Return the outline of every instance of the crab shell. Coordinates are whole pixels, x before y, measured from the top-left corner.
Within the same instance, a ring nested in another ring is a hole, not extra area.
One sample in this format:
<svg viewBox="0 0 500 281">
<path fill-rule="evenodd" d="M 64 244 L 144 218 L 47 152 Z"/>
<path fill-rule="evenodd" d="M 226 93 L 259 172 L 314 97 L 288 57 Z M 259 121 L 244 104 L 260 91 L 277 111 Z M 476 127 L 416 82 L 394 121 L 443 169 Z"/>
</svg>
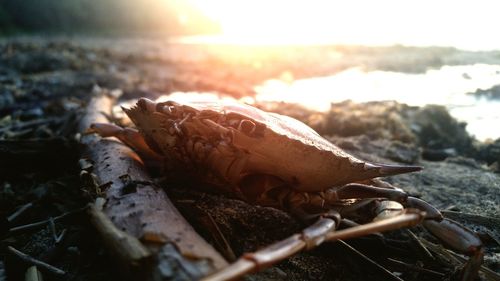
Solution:
<svg viewBox="0 0 500 281">
<path fill-rule="evenodd" d="M 173 101 L 158 103 L 142 98 L 133 108 L 124 110 L 138 128 L 148 144 L 153 150 L 186 168 L 206 181 L 212 182 L 219 186 L 229 186 L 236 192 L 247 194 L 264 193 L 269 187 L 286 186 L 300 192 L 315 192 L 377 177 L 409 172 L 419 170 L 421 167 L 373 164 L 360 160 L 345 152 L 322 137 L 311 128 L 296 119 L 274 113 L 269 113 L 248 105 L 234 102 L 193 102 L 181 104 Z"/>
</svg>

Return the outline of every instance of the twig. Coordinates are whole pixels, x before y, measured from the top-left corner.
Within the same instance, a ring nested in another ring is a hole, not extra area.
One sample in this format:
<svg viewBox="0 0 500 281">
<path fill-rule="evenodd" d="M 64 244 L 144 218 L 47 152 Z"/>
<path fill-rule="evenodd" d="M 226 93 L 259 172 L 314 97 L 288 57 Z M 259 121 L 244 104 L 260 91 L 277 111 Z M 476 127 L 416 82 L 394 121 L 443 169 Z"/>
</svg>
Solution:
<svg viewBox="0 0 500 281">
<path fill-rule="evenodd" d="M 49 223 L 50 223 L 50 219 L 32 223 L 24 225 L 13 227 L 9 230 L 8 235 L 19 234 L 17 233 L 25 232 L 37 229 L 43 227 Z M 56 222 L 81 212 L 85 210 L 88 207 L 83 207 L 83 208 L 68 212 L 64 213 L 63 214 L 53 218 L 54 222 Z"/>
<path fill-rule="evenodd" d="M 61 243 L 65 237 L 66 235 L 67 230 L 65 229 L 63 229 L 59 236 L 56 237 L 55 242 L 56 245 Z"/>
<path fill-rule="evenodd" d="M 406 228 L 406 232 L 410 237 L 416 244 L 417 245 L 419 250 L 428 258 L 432 260 L 434 260 L 434 257 L 430 251 L 424 246 L 420 240 L 411 230 L 407 229 Z"/>
<path fill-rule="evenodd" d="M 7 220 L 11 223 L 19 217 L 26 211 L 32 207 L 33 205 L 33 203 L 31 202 L 24 205 L 19 208 L 13 213 L 9 216 L 8 215 Z"/>
<path fill-rule="evenodd" d="M 58 235 L 57 237 L 57 232 L 55 224 L 53 217 L 50 217 L 49 220 L 49 225 L 54 241 L 57 241 Z"/>
<path fill-rule="evenodd" d="M 49 224 L 55 244 L 59 244 L 63 239 L 65 235 L 66 231 L 64 228 L 58 236 L 57 231 L 54 220 L 51 216 L 49 219 Z"/>
<path fill-rule="evenodd" d="M 35 265 L 45 270 L 46 271 L 58 276 L 65 276 L 66 272 L 58 268 L 46 263 L 36 259 L 18 250 L 11 246 L 7 246 L 8 251 L 10 252 L 22 260 L 33 265 Z"/>
</svg>

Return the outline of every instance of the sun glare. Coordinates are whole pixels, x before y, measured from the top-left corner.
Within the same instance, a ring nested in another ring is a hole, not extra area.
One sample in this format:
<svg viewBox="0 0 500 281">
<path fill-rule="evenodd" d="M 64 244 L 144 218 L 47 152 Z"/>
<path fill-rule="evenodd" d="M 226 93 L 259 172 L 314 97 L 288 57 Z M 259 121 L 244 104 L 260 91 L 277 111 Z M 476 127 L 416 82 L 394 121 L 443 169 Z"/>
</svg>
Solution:
<svg viewBox="0 0 500 281">
<path fill-rule="evenodd" d="M 236 0 L 187 0 L 221 26 L 222 34 L 219 39 L 228 43 L 245 44 L 330 44 L 334 43 L 376 45 L 404 44 L 409 45 L 443 45 L 467 48 L 500 48 L 500 38 L 495 38 L 496 14 L 500 7 L 500 2 L 489 0 L 467 1 L 456 1 L 444 0 L 440 1 L 424 0 L 419 1 L 379 0 L 375 1 L 353 0 L 348 1 L 308 0 L 285 1 L 279 0 L 254 0 L 250 1 Z"/>
</svg>

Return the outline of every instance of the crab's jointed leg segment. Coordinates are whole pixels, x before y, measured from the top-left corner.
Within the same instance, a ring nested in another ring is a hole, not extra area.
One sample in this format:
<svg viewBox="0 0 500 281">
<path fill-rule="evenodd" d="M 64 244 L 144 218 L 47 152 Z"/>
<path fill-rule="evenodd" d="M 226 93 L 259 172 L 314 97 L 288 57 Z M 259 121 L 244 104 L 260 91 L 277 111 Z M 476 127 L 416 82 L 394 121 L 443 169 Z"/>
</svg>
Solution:
<svg viewBox="0 0 500 281">
<path fill-rule="evenodd" d="M 145 141 L 144 138 L 137 130 L 129 128 L 123 128 L 119 126 L 113 124 L 107 123 L 93 123 L 86 133 L 96 133 L 102 137 L 115 137 L 136 151 L 141 157 L 145 161 L 155 162 L 160 162 L 161 156 L 152 150 Z"/>
<path fill-rule="evenodd" d="M 443 217 L 440 211 L 433 206 L 423 200 L 413 197 L 408 197 L 405 203 L 406 206 L 419 209 L 425 211 L 426 215 L 425 219 L 422 224 L 430 232 L 436 237 L 455 251 L 469 256 L 469 259 L 462 269 L 461 276 L 461 280 L 474 280 L 477 276 L 480 267 L 483 261 L 484 252 L 480 238 L 472 231 L 456 222 Z"/>
<path fill-rule="evenodd" d="M 362 184 L 349 184 L 340 188 L 336 188 L 329 189 L 323 192 L 309 193 L 305 193 L 295 192 L 288 196 L 290 210 L 304 219 L 312 217 L 304 209 L 305 206 L 309 208 L 314 205 L 319 209 L 325 209 L 334 207 L 340 200 L 345 199 L 355 198 L 360 200 L 344 207 L 337 208 L 343 218 L 349 218 L 356 217 L 358 211 L 362 211 L 366 214 L 367 206 L 373 213 L 374 217 L 373 222 L 384 221 L 399 216 L 405 212 L 404 206 L 423 211 L 424 219 L 422 225 L 430 232 L 454 250 L 460 253 L 470 256 L 469 260 L 462 270 L 462 280 L 473 280 L 477 275 L 479 269 L 482 263 L 484 252 L 482 248 L 482 242 L 474 232 L 453 221 L 447 219 L 443 219 L 441 212 L 431 205 L 423 200 L 413 197 L 409 197 L 402 191 L 398 189 L 376 187 Z"/>
<path fill-rule="evenodd" d="M 425 201 L 418 198 L 413 197 L 409 196 L 405 202 L 404 201 L 405 206 L 422 210 L 426 212 L 426 219 L 431 219 L 435 220 L 440 221 L 444 218 L 443 217 L 440 211 L 436 208 L 430 204 Z"/>
<path fill-rule="evenodd" d="M 143 137 L 139 133 L 138 131 L 130 128 L 123 128 L 119 126 L 113 124 L 107 123 L 95 123 L 91 125 L 90 129 L 88 129 L 87 133 L 96 133 L 103 137 L 115 137 L 119 139 L 135 149 L 138 150 L 145 149 L 143 148 L 150 149 L 144 141 Z"/>
<path fill-rule="evenodd" d="M 337 231 L 334 230 L 338 224 L 338 216 L 332 217 L 328 216 L 322 217 L 314 224 L 303 230 L 300 234 L 296 234 L 284 240 L 277 242 L 254 253 L 246 254 L 239 258 L 236 262 L 222 270 L 201 280 L 203 281 L 228 280 L 232 280 L 278 262 L 295 254 L 300 251 L 309 249 L 318 245 L 325 241 L 333 241 L 343 239 L 353 238 L 369 234 L 383 231 L 387 231 L 399 228 L 413 226 L 419 223 L 424 217 L 422 213 L 408 213 L 388 219 Z"/>
<path fill-rule="evenodd" d="M 384 198 L 395 201 L 400 202 L 405 201 L 407 197 L 406 193 L 400 190 L 396 189 L 390 189 L 372 186 L 363 184 L 354 183 L 352 184 L 348 184 L 339 188 L 332 188 L 320 193 L 326 202 L 334 202 L 342 199 L 363 198 Z"/>
<path fill-rule="evenodd" d="M 428 230 L 434 235 L 455 251 L 469 256 L 469 259 L 462 269 L 461 276 L 461 280 L 474 280 L 477 276 L 479 270 L 483 261 L 484 251 L 482 247 L 482 243 L 478 236 L 475 233 L 452 220 L 444 219 L 440 221 L 432 220 L 425 220 L 423 224 L 427 230 Z"/>
</svg>

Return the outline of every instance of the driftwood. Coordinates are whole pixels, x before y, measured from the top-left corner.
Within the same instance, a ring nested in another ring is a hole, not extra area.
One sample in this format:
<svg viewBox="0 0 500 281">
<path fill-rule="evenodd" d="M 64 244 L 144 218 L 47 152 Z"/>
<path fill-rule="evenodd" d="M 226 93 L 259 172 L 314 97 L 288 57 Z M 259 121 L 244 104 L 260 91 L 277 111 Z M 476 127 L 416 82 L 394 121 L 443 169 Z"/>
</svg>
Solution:
<svg viewBox="0 0 500 281">
<path fill-rule="evenodd" d="M 87 182 L 95 182 L 98 190 L 106 200 L 101 210 L 106 216 L 101 216 L 98 204 L 91 206 L 89 213 L 94 224 L 112 254 L 120 258 L 116 260 L 126 269 L 136 272 L 144 271 L 145 262 L 152 256 L 153 268 L 146 268 L 150 279 L 189 280 L 198 279 L 228 264 L 214 248 L 201 238 L 179 213 L 168 198 L 163 190 L 156 186 L 144 170 L 143 165 L 136 153 L 116 139 L 110 138 L 103 139 L 95 135 L 83 135 L 80 140 L 83 145 L 83 168 L 82 175 L 87 176 Z M 80 132 L 84 132 L 92 123 L 101 122 L 109 122 L 106 117 L 110 115 L 113 102 L 112 98 L 102 93 L 92 99 L 87 107 L 87 111 L 80 123 Z M 114 238 L 121 241 L 111 242 Z M 146 249 L 141 249 L 142 244 Z"/>
</svg>

